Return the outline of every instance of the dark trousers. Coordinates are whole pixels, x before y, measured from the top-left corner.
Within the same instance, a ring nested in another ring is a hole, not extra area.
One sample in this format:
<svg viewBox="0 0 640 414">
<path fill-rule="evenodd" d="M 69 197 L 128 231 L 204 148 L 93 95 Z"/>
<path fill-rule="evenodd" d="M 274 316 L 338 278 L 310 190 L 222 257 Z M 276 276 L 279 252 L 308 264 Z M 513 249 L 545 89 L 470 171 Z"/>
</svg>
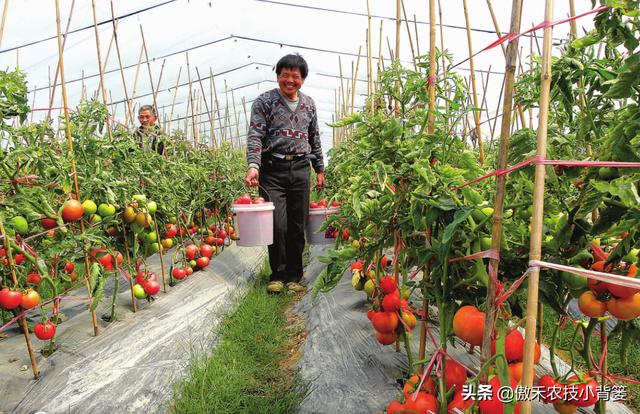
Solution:
<svg viewBox="0 0 640 414">
<path fill-rule="evenodd" d="M 270 280 L 281 280 L 285 282 L 299 282 L 303 275 L 302 255 L 305 244 L 305 227 L 308 215 L 309 195 L 310 164 L 308 159 L 304 158 L 291 161 L 286 161 L 270 157 L 263 161 L 260 171 L 260 194 L 266 199 L 274 203 L 274 235 L 273 244 L 268 247 L 270 265 L 272 272 Z"/>
</svg>

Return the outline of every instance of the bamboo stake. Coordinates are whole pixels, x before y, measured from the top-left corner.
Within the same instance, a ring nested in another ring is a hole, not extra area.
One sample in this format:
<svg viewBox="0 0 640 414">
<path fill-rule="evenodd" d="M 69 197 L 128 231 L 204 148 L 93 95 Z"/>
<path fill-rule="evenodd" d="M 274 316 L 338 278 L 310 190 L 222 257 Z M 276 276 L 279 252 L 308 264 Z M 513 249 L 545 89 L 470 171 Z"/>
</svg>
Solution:
<svg viewBox="0 0 640 414">
<path fill-rule="evenodd" d="M 33 96 L 31 108 L 35 108 L 36 95 L 37 91 L 37 85 L 34 85 Z M 30 122 L 33 123 L 33 121 L 34 111 L 31 111 L 30 118 Z"/>
<path fill-rule="evenodd" d="M 150 85 L 152 93 L 153 101 L 153 108 L 157 111 L 156 91 L 153 80 L 147 48 L 145 39 L 142 25 L 140 25 L 140 29 L 144 54 L 149 77 Z"/>
<path fill-rule="evenodd" d="M 219 107 L 219 104 L 215 82 L 214 75 L 211 68 L 209 68 L 210 78 L 211 84 L 213 88 L 215 101 L 215 108 L 216 114 L 218 121 L 219 128 L 221 132 L 221 144 L 223 140 L 224 142 L 225 136 L 224 132 L 222 129 L 222 125 Z"/>
<path fill-rule="evenodd" d="M 245 129 L 248 136 L 249 127 L 250 123 L 249 120 L 245 97 L 242 98 L 242 102 L 245 118 Z"/>
<path fill-rule="evenodd" d="M 59 74 L 59 66 L 56 66 L 56 69 L 53 82 L 53 88 L 50 97 L 48 109 L 47 114 L 45 119 L 46 121 L 50 120 L 51 116 L 51 109 L 53 105 L 55 98 L 56 87 Z M 75 0 L 72 0 L 72 3 L 69 16 L 67 22 L 64 38 L 62 46 L 63 52 L 66 45 L 66 41 L 68 37 L 68 34 L 70 26 L 71 19 L 74 10 Z M 20 66 L 16 61 L 16 67 Z M 8 2 L 8 0 L 5 4 L 5 7 Z"/>
<path fill-rule="evenodd" d="M 111 37 L 105 58 L 103 65 L 102 63 L 102 68 L 103 72 L 105 72 L 109 59 L 112 48 L 115 38 L 114 33 L 112 33 Z M 117 29 L 119 22 L 120 21 L 116 21 L 116 25 L 115 23 L 116 29 Z"/>
<path fill-rule="evenodd" d="M 416 48 L 417 56 L 421 56 L 420 52 L 419 43 L 419 35 L 417 23 L 417 18 L 415 14 L 412 16 L 414 17 L 413 21 L 414 25 L 414 29 L 416 42 Z M 420 71 L 423 69 L 419 68 Z"/>
<path fill-rule="evenodd" d="M 397 59 L 400 59 L 400 47 L 401 19 L 401 0 L 396 0 L 396 38 L 395 51 L 395 55 Z"/>
<path fill-rule="evenodd" d="M 163 76 L 164 66 L 165 68 L 166 59 L 163 59 L 160 72 L 157 83 L 155 88 L 154 95 L 154 102 L 157 102 L 157 97 L 159 90 L 161 82 Z M 158 110 L 158 108 L 155 109 Z"/>
<path fill-rule="evenodd" d="M 505 169 L 507 162 L 513 99 L 513 90 L 518 54 L 518 38 L 508 45 L 505 68 L 505 87 L 498 159 L 498 169 Z M 506 176 L 498 175 L 496 179 L 496 193 L 494 203 L 494 210 L 492 230 L 492 249 L 500 250 L 500 241 L 502 230 L 502 220 L 506 182 Z M 487 307 L 485 328 L 483 334 L 483 356 L 485 360 L 491 358 L 491 338 L 495 323 L 496 313 L 495 305 L 496 293 L 496 286 L 490 279 L 487 291 L 486 301 Z M 510 32 L 519 32 L 520 28 L 522 11 L 522 0 L 513 0 L 512 7 Z M 497 274 L 499 261 L 492 259 L 489 263 Z"/>
<path fill-rule="evenodd" d="M 492 20 L 496 33 L 499 38 L 503 36 L 499 28 L 498 22 L 492 5 L 491 0 L 486 0 L 487 5 L 491 16 Z M 501 48 L 505 57 L 507 53 L 505 44 L 501 42 Z"/>
<path fill-rule="evenodd" d="M 172 122 L 175 105 L 177 93 L 179 86 L 181 71 L 182 68 L 180 66 L 179 70 L 174 91 L 172 102 L 171 109 L 168 122 L 169 123 L 167 129 L 168 129 L 167 133 L 171 135 L 171 122 Z"/>
<path fill-rule="evenodd" d="M 232 100 L 233 110 L 236 115 L 235 119 L 236 123 L 237 134 L 238 144 L 239 142 L 239 138 L 240 134 L 239 129 L 239 118 L 238 114 L 236 110 L 236 104 L 235 99 L 234 92 L 235 91 L 231 90 L 231 96 Z"/>
<path fill-rule="evenodd" d="M 5 0 L 4 6 L 3 9 L 2 19 L 0 25 L 0 45 L 1 47 L 6 18 L 8 10 L 9 0 Z"/>
<path fill-rule="evenodd" d="M 229 140 L 233 141 L 233 136 L 231 130 L 231 126 L 229 110 L 229 98 L 228 87 L 226 79 L 224 80 L 225 94 L 225 128 L 228 128 L 228 132 Z"/>
<path fill-rule="evenodd" d="M 209 115 L 211 120 L 211 135 L 213 143 L 213 147 L 217 149 L 217 138 L 215 134 L 214 121 L 215 116 L 214 105 L 214 97 L 213 88 L 211 84 L 212 79 L 210 77 L 210 85 L 209 89 L 210 95 L 210 111 L 211 111 Z M 247 125 L 248 123 L 246 111 L 246 105 L 244 105 L 244 96 L 243 98 L 243 102 L 245 113 L 245 118 L 247 121 Z"/>
<path fill-rule="evenodd" d="M 111 9 L 112 19 L 114 42 L 116 47 L 116 51 L 120 70 L 122 80 L 126 103 L 127 112 L 130 120 L 133 122 L 133 117 L 131 108 L 131 104 L 129 98 L 126 81 L 123 68 L 119 46 L 118 40 L 117 31 L 115 20 L 115 14 L 114 9 L 113 0 L 110 1 Z M 127 129 L 129 126 L 128 122 L 125 122 Z M 125 116 L 126 119 L 126 113 Z"/>
<path fill-rule="evenodd" d="M 189 93 L 191 104 L 191 110 L 192 124 L 194 144 L 194 149 L 197 148 L 197 142 L 196 125 L 194 119 L 195 115 L 194 102 L 194 95 L 192 89 L 192 83 L 190 71 L 190 66 L 189 61 L 188 52 L 185 52 L 188 78 L 189 89 Z"/>
<path fill-rule="evenodd" d="M 139 78 L 140 68 L 141 67 L 144 53 L 144 45 L 141 45 L 139 54 L 139 58 L 136 66 L 136 70 L 134 78 L 132 93 L 131 95 L 132 99 L 134 99 L 136 95 L 138 82 Z"/>
<path fill-rule="evenodd" d="M 529 271 L 528 286 L 525 344 L 523 374 L 523 386 L 529 388 L 533 385 L 534 367 L 533 357 L 536 334 L 536 316 L 537 312 L 540 268 L 534 267 Z M 547 129 L 549 110 L 549 98 L 552 75 L 551 71 L 552 49 L 552 36 L 553 28 L 549 26 L 544 28 L 543 52 L 538 133 L 537 134 L 537 157 L 546 158 L 547 146 Z M 545 164 L 536 164 L 535 176 L 531 241 L 530 250 L 530 260 L 541 260 L 541 246 L 545 184 Z M 553 21 L 554 0 L 546 0 L 545 7 L 545 21 Z M 531 414 L 531 401 L 526 399 L 522 401 L 521 412 L 527 414 Z"/>
<path fill-rule="evenodd" d="M 68 150 L 71 156 L 71 164 L 75 190 L 75 198 L 81 201 L 76 164 L 71 133 L 71 129 L 64 71 L 64 66 L 62 44 L 60 25 L 60 19 L 59 0 L 55 0 L 56 12 L 56 19 L 59 61 L 58 66 L 60 70 L 61 87 L 63 103 L 66 130 L 66 135 Z M 83 242 L 85 267 L 85 279 L 87 287 L 87 295 L 91 301 L 92 295 L 90 281 L 88 251 L 86 243 Z M 91 311 L 94 334 L 97 337 L 98 331 L 97 319 L 95 310 Z M 85 230 L 83 221 L 81 219 L 80 224 L 81 231 L 84 235 Z"/>
<path fill-rule="evenodd" d="M 405 23 L 411 51 L 412 55 L 412 60 L 414 68 L 414 71 L 418 72 L 418 68 L 416 62 L 416 57 L 415 50 L 413 44 L 412 36 L 411 32 L 407 18 L 404 2 L 403 0 L 400 0 L 401 2 L 402 11 Z"/>
<path fill-rule="evenodd" d="M 442 68 L 443 78 L 446 78 L 448 70 L 447 69 L 444 50 L 444 42 L 442 14 L 441 0 L 438 0 L 438 15 L 440 31 L 440 40 L 441 52 Z M 445 110 L 448 115 L 450 107 L 448 96 L 449 98 L 448 88 L 445 82 L 445 106 Z M 445 131 L 449 131 L 449 121 L 448 116 L 445 119 Z"/>
<path fill-rule="evenodd" d="M 99 34 L 97 24 L 97 17 L 96 13 L 95 0 L 92 0 L 93 21 L 94 25 L 94 30 L 98 63 L 99 73 L 100 78 L 99 85 L 99 89 L 102 95 L 104 105 L 108 110 L 107 103 L 107 98 L 105 85 L 104 80 L 104 73 L 102 65 L 101 51 L 99 38 Z M 106 125 L 108 133 L 109 141 L 113 141 L 112 130 L 110 124 L 109 114 L 107 114 L 106 121 Z"/>
<path fill-rule="evenodd" d="M 372 95 L 372 87 L 371 83 L 372 71 L 372 56 L 371 33 L 371 20 L 370 5 L 369 0 L 366 1 L 367 8 L 367 29 L 366 33 L 367 59 L 367 73 L 368 95 Z M 373 100 L 371 100 L 372 110 L 373 112 Z"/>
<path fill-rule="evenodd" d="M 570 23 L 570 32 L 572 39 L 576 39 L 577 37 L 577 23 L 575 20 L 571 20 Z M 569 0 L 570 17 L 574 17 L 575 15 L 575 7 L 574 0 Z"/>
<path fill-rule="evenodd" d="M 355 68 L 355 71 L 353 71 L 353 61 L 352 64 L 352 85 L 351 106 L 351 112 L 349 113 L 353 114 L 354 112 L 355 103 L 356 87 L 356 79 L 358 74 L 358 70 L 360 61 L 361 53 L 361 45 L 358 50 L 358 55 Z"/>
<path fill-rule="evenodd" d="M 480 113 L 478 107 L 478 101 L 476 84 L 472 42 L 470 26 L 467 5 L 467 0 L 463 0 L 463 6 L 466 26 L 469 55 L 470 57 L 469 61 L 470 65 L 470 75 L 472 90 L 472 96 L 474 109 L 473 110 L 473 114 L 479 152 L 479 160 L 481 165 L 484 164 L 484 155 L 480 117 Z"/>
<path fill-rule="evenodd" d="M 436 19 L 435 0 L 429 0 L 429 22 L 430 34 L 429 38 L 430 42 L 429 57 L 429 80 L 428 84 L 429 106 L 428 125 L 427 130 L 429 134 L 435 133 L 435 101 L 436 57 L 435 53 L 436 45 Z M 425 324 L 421 324 L 420 334 L 419 355 L 419 360 L 424 360 L 426 353 L 426 337 L 427 333 L 425 328 Z M 424 315 L 428 315 L 428 309 L 427 292 L 423 290 L 423 309 Z M 425 271 L 423 278 L 429 278 L 429 263 L 425 263 Z M 431 229 L 427 226 L 426 233 L 426 243 L 430 242 Z"/>
<path fill-rule="evenodd" d="M 198 78 L 198 82 L 200 86 L 201 90 L 202 96 L 204 100 L 205 109 L 208 115 L 211 131 L 211 144 L 213 148 L 215 145 L 213 130 L 213 115 L 211 111 L 207 102 L 206 96 L 204 88 L 199 71 L 198 67 L 196 65 L 196 73 Z"/>
<path fill-rule="evenodd" d="M 86 88 L 84 76 L 84 68 L 81 72 L 81 100 L 86 100 Z"/>
<path fill-rule="evenodd" d="M 379 60 L 378 61 L 380 64 L 382 69 L 384 70 L 384 62 L 382 52 L 382 47 L 383 27 L 383 20 L 380 21 L 379 37 L 379 41 L 378 56 Z"/>
<path fill-rule="evenodd" d="M 29 332 L 25 318 L 21 316 L 18 321 L 24 336 L 30 359 L 34 379 L 38 379 L 40 374 L 31 341 Z M 16 286 L 18 282 L 15 269 L 9 238 L 5 230 L 3 223 L 2 216 L 0 216 L 0 233 L 3 237 L 4 248 L 6 252 L 6 255 L 14 286 Z M 6 11 L 6 2 L 5 4 L 5 13 Z"/>
</svg>

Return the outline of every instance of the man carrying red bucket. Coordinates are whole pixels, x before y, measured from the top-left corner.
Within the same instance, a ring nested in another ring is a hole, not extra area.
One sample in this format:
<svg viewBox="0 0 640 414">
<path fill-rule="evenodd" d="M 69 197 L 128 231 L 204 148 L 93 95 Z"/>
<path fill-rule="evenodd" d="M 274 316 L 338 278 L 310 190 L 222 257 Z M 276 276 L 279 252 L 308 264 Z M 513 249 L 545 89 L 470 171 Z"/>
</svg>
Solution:
<svg viewBox="0 0 640 414">
<path fill-rule="evenodd" d="M 299 92 L 308 74 L 307 62 L 298 54 L 289 54 L 280 59 L 276 66 L 278 87 L 260 95 L 252 105 L 250 125 L 247 141 L 248 172 L 245 177 L 245 183 L 250 186 L 260 185 L 259 194 L 275 204 L 273 244 L 269 245 L 269 260 L 272 271 L 267 290 L 274 293 L 280 292 L 286 286 L 288 290 L 298 292 L 306 290 L 300 283 L 303 275 L 302 255 L 305 243 L 304 230 L 309 208 L 309 190 L 310 168 L 314 167 L 317 177 L 317 189 L 324 188 L 324 165 L 315 104 L 312 98 Z"/>
</svg>

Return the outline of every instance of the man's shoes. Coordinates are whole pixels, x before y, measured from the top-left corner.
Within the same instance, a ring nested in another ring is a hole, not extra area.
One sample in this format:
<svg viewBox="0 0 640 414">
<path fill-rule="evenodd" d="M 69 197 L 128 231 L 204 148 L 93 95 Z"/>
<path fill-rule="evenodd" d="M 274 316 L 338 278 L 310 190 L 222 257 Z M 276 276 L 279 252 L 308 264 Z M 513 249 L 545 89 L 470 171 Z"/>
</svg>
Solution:
<svg viewBox="0 0 640 414">
<path fill-rule="evenodd" d="M 306 287 L 296 282 L 288 282 L 286 285 L 287 290 L 293 292 L 299 293 L 302 292 L 306 292 Z"/>
<path fill-rule="evenodd" d="M 279 293 L 283 290 L 284 286 L 284 282 L 278 280 L 276 281 L 270 281 L 267 285 L 267 292 L 272 293 Z"/>
</svg>

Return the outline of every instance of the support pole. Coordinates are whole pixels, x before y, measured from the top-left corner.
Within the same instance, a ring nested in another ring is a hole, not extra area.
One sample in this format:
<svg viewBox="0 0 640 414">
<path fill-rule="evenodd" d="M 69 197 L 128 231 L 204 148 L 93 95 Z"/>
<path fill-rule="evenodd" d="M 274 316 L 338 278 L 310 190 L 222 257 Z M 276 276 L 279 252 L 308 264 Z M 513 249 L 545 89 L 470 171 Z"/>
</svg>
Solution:
<svg viewBox="0 0 640 414">
<path fill-rule="evenodd" d="M 99 87 L 103 100 L 103 102 L 108 112 L 107 102 L 107 98 L 106 89 L 104 81 L 104 74 L 102 64 L 101 51 L 99 37 L 99 33 L 97 25 L 97 18 L 96 13 L 95 0 L 92 0 L 92 4 L 93 18 L 96 47 L 98 63 L 99 73 L 100 78 Z M 106 122 L 106 126 L 108 133 L 109 141 L 113 141 L 112 130 L 110 124 L 110 117 L 107 113 Z"/>
<path fill-rule="evenodd" d="M 483 147 L 481 126 L 480 119 L 480 109 L 478 105 L 477 87 L 476 86 L 475 71 L 473 53 L 472 40 L 467 5 L 467 0 L 463 0 L 463 4 L 465 19 L 467 36 L 467 40 L 470 59 L 469 58 L 470 70 L 470 76 L 472 91 L 473 107 L 474 105 L 473 114 L 479 152 L 480 165 L 484 165 L 484 151 Z"/>
<path fill-rule="evenodd" d="M 56 66 L 56 69 L 54 77 L 52 91 L 51 91 L 48 109 L 46 117 L 47 122 L 51 117 L 51 109 L 54 105 L 55 95 L 59 73 L 59 66 Z M 67 37 L 69 30 L 70 24 L 73 13 L 75 2 L 75 0 L 72 0 L 72 3 L 69 16 L 67 21 L 67 25 L 65 31 L 65 33 L 62 45 L 62 50 L 64 51 L 66 44 Z M 5 6 L 9 2 L 6 0 Z M 15 66 L 18 67 L 17 61 Z"/>
<path fill-rule="evenodd" d="M 534 348 L 536 336 L 536 316 L 537 312 L 540 268 L 532 268 L 528 275 L 526 325 L 523 374 L 523 386 L 530 389 L 533 385 L 534 369 Z M 552 76 L 552 37 L 553 27 L 544 27 L 542 68 L 540 94 L 539 121 L 537 139 L 537 157 L 546 158 L 547 148 L 547 128 L 549 112 L 549 103 L 550 87 Z M 541 260 L 541 250 L 545 181 L 545 164 L 536 164 L 535 174 L 531 241 L 530 246 L 530 260 Z M 553 21 L 554 0 L 545 0 L 545 21 Z M 531 400 L 523 400 L 521 408 L 522 414 L 531 414 Z"/>
<path fill-rule="evenodd" d="M 9 0 L 5 0 L 3 10 L 2 19 L 0 25 L 0 47 L 2 43 L 4 29 L 5 25 L 8 8 L 9 2 Z"/>
<path fill-rule="evenodd" d="M 172 122 L 175 105 L 177 93 L 179 87 L 179 83 L 181 74 L 181 68 L 180 66 L 179 70 L 174 91 L 171 108 L 167 129 L 167 134 L 171 135 L 171 122 Z"/>
<path fill-rule="evenodd" d="M 131 108 L 131 104 L 128 93 L 127 88 L 126 80 L 124 75 L 124 71 L 122 63 L 117 34 L 115 15 L 113 3 L 113 0 L 110 3 L 111 7 L 112 21 L 113 29 L 114 43 L 115 43 L 119 66 L 122 80 L 126 103 L 129 119 L 133 122 L 133 117 Z M 127 129 L 129 126 L 128 122 L 126 122 Z"/>
<path fill-rule="evenodd" d="M 508 45 L 506 53 L 504 98 L 498 158 L 498 169 L 506 167 L 508 154 L 511 120 L 512 114 L 515 74 L 518 56 L 518 38 Z M 492 227 L 492 248 L 499 251 L 502 232 L 502 220 L 506 183 L 506 176 L 498 175 L 496 179 L 496 193 L 494 201 L 494 211 Z M 488 360 L 491 356 L 491 338 L 495 323 L 496 313 L 495 305 L 496 295 L 496 287 L 490 278 L 486 299 L 486 320 L 483 335 L 483 359 Z M 512 0 L 510 31 L 518 33 L 520 29 L 522 10 L 522 0 Z M 490 264 L 497 273 L 499 266 L 499 261 L 491 259 Z"/>
<path fill-rule="evenodd" d="M 59 64 L 63 105 L 66 129 L 65 129 L 68 148 L 71 158 L 71 164 L 75 190 L 75 198 L 80 201 L 81 200 L 79 188 L 77 171 L 72 139 L 67 94 L 64 73 L 64 66 L 62 44 L 60 25 L 60 19 L 59 0 L 55 0 L 56 10 L 56 19 L 59 59 Z M 89 255 L 86 243 L 83 241 L 85 268 L 85 279 L 87 287 L 87 293 L 90 300 L 92 295 L 90 282 Z M 97 319 L 95 310 L 91 311 L 94 334 L 97 337 L 98 331 Z M 84 234 L 85 230 L 83 220 L 80 221 L 81 232 Z"/>
</svg>

